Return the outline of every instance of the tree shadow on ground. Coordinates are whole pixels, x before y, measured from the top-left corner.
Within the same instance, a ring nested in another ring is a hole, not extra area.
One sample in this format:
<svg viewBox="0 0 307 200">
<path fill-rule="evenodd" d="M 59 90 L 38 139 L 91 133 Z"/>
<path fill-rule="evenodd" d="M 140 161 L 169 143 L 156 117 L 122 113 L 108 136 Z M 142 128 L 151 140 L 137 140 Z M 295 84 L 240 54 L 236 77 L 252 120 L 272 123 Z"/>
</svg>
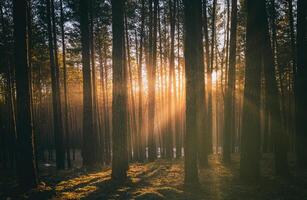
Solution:
<svg viewBox="0 0 307 200">
<path fill-rule="evenodd" d="M 54 174 L 46 174 L 46 179 L 41 179 L 47 183 L 45 189 L 41 187 L 41 191 L 34 191 L 31 193 L 11 199 L 50 199 L 55 200 L 78 199 L 91 200 L 95 199 L 110 200 L 200 200 L 297 200 L 307 199 L 307 173 L 303 171 L 297 172 L 294 167 L 295 161 L 290 159 L 290 168 L 293 175 L 287 178 L 274 176 L 274 164 L 272 155 L 268 154 L 264 155 L 261 160 L 262 170 L 262 175 L 258 182 L 250 183 L 241 181 L 239 175 L 239 154 L 233 154 L 231 164 L 227 165 L 221 162 L 220 156 L 215 155 L 210 157 L 208 167 L 199 170 L 200 187 L 184 187 L 183 183 L 184 175 L 183 162 L 179 160 L 168 161 L 164 160 L 148 163 L 135 163 L 130 165 L 128 173 L 128 180 L 123 183 L 111 182 L 111 169 L 107 168 L 87 170 L 83 169 L 72 170 L 69 172 L 58 172 Z"/>
</svg>

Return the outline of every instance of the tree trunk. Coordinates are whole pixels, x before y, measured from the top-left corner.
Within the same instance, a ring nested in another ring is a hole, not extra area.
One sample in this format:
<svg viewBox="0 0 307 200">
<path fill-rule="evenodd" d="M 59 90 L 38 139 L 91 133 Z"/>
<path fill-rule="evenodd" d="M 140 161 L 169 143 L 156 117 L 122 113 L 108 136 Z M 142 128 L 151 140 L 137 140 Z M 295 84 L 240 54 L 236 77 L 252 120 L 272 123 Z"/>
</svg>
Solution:
<svg viewBox="0 0 307 200">
<path fill-rule="evenodd" d="M 86 0 L 80 0 L 80 23 L 81 35 L 82 53 L 82 57 L 83 89 L 83 146 L 82 150 L 83 164 L 85 166 L 94 166 L 97 162 L 96 147 L 97 149 L 97 139 L 94 130 L 93 117 L 92 84 L 91 70 L 90 59 L 90 29 L 89 24 L 90 26 L 89 17 L 89 2 Z"/>
<path fill-rule="evenodd" d="M 69 140 L 70 134 L 69 130 L 68 111 L 68 101 L 67 82 L 67 75 L 66 56 L 66 50 L 65 39 L 64 20 L 63 2 L 64 1 L 60 0 L 61 7 L 60 11 L 61 15 L 61 29 L 62 49 L 62 57 L 64 85 L 64 122 L 65 126 L 66 142 L 65 141 L 66 147 L 66 159 L 68 168 L 71 168 L 70 143 L 70 138 Z"/>
<path fill-rule="evenodd" d="M 98 141 L 99 141 L 98 130 L 98 113 L 97 94 L 96 74 L 96 68 L 95 61 L 96 63 L 95 56 L 95 47 L 94 28 L 94 10 L 93 6 L 94 0 L 89 0 L 89 8 L 90 28 L 90 46 L 91 66 L 91 72 L 92 78 L 91 82 L 92 86 L 92 102 L 93 122 L 93 130 L 94 138 L 96 138 L 97 143 L 96 141 L 93 151 L 95 152 L 91 152 L 95 155 L 96 162 L 98 160 L 99 154 L 98 148 L 100 144 Z"/>
<path fill-rule="evenodd" d="M 142 6 L 141 11 L 141 21 L 140 40 L 140 48 L 139 59 L 138 64 L 139 62 L 138 71 L 138 84 L 140 89 L 139 90 L 138 101 L 139 105 L 138 110 L 138 114 L 139 118 L 138 123 L 138 130 L 139 134 L 138 134 L 139 154 L 139 161 L 142 162 L 144 161 L 145 155 L 145 151 L 142 139 L 143 135 L 144 137 L 143 130 L 144 132 L 143 125 L 143 86 L 142 73 L 143 53 L 144 34 L 145 34 L 144 30 L 145 24 L 145 0 L 142 0 L 141 2 Z"/>
<path fill-rule="evenodd" d="M 19 184 L 24 189 L 28 189 L 36 187 L 38 182 L 37 176 L 35 155 L 34 152 L 32 119 L 31 106 L 30 94 L 29 73 L 27 53 L 26 36 L 27 38 L 26 25 L 27 16 L 26 9 L 26 0 L 14 0 L 13 3 L 14 34 L 14 41 L 15 49 L 14 56 L 15 60 L 16 82 L 17 108 L 17 137 L 18 135 L 17 144 L 17 160 Z"/>
<path fill-rule="evenodd" d="M 207 152 L 202 153 L 203 160 L 204 162 L 199 163 L 201 164 L 202 163 L 206 165 L 208 164 L 208 159 L 207 157 L 210 152 L 212 152 L 212 123 L 209 122 L 209 102 L 211 105 L 211 113 L 212 111 L 212 93 L 209 92 L 212 88 L 211 83 L 208 79 L 207 83 L 208 83 L 207 89 L 208 88 L 206 92 L 208 93 L 208 105 L 206 105 L 206 109 L 205 111 L 206 117 L 207 127 L 204 131 L 205 143 L 204 147 L 206 151 Z M 207 0 L 203 0 L 202 4 L 203 8 L 202 7 L 203 15 L 203 29 L 205 41 L 205 57 L 207 72 L 207 76 L 209 79 L 210 63 L 210 55 L 208 27 L 207 10 Z M 211 94 L 211 98 L 210 95 L 210 93 Z"/>
<path fill-rule="evenodd" d="M 211 36 L 211 52 L 210 65 L 206 67 L 209 67 L 207 71 L 207 75 L 208 89 L 208 115 L 207 119 L 208 123 L 208 153 L 212 153 L 212 143 L 213 129 L 212 125 L 213 121 L 213 113 L 212 92 L 212 76 L 214 59 L 215 51 L 214 49 L 215 45 L 215 26 L 216 12 L 216 8 L 217 0 L 213 0 L 212 14 L 212 18 L 211 31 L 212 31 Z"/>
<path fill-rule="evenodd" d="M 307 146 L 306 148 L 307 140 L 307 133 L 306 135 L 307 128 L 306 117 L 305 117 L 307 109 L 307 92 L 306 94 L 307 86 L 307 58 L 306 54 L 307 50 L 307 19 L 306 15 L 307 11 L 307 2 L 304 0 L 298 0 L 297 23 L 297 65 L 295 75 L 295 109 L 296 129 L 295 127 L 296 133 L 296 147 L 297 165 L 302 168 L 307 168 Z"/>
<path fill-rule="evenodd" d="M 113 125 L 112 126 L 113 130 L 112 139 L 113 142 L 112 147 L 112 180 L 116 180 L 121 181 L 127 178 L 128 163 L 127 142 L 127 81 L 126 76 L 127 72 L 124 60 L 125 60 L 124 55 L 125 46 L 124 41 L 124 0 L 111 0 L 112 8 L 112 13 L 113 47 L 113 55 L 112 59 L 113 63 L 113 90 L 112 121 Z"/>
<path fill-rule="evenodd" d="M 259 179 L 260 169 L 259 163 L 260 155 L 260 111 L 259 113 L 260 106 L 261 70 L 262 60 L 260 59 L 262 54 L 260 46 L 262 41 L 261 34 L 258 33 L 261 28 L 261 18 L 258 13 L 263 8 L 261 3 L 263 0 L 258 1 L 246 0 L 247 11 L 246 44 L 246 59 L 245 78 L 244 97 L 242 119 L 241 153 L 240 160 L 240 174 L 242 179 L 250 181 Z"/>
<path fill-rule="evenodd" d="M 235 79 L 236 73 L 235 75 L 236 61 L 236 45 L 237 17 L 237 0 L 232 0 L 231 20 L 230 43 L 230 52 L 229 59 L 228 78 L 226 91 L 225 102 L 224 126 L 223 137 L 223 161 L 227 163 L 230 163 L 231 159 L 231 136 L 234 135 L 234 131 L 235 126 L 234 125 L 235 121 L 233 113 L 234 107 L 235 83 Z"/>
<path fill-rule="evenodd" d="M 265 4 L 265 1 L 261 0 L 261 7 L 257 14 L 258 17 L 261 21 L 261 26 L 259 30 L 263 37 L 261 43 L 263 45 L 261 50 L 262 54 L 266 84 L 267 95 L 266 98 L 268 108 L 271 115 L 271 133 L 274 139 L 275 167 L 276 173 L 279 175 L 288 175 L 287 150 L 286 133 L 283 127 L 282 118 L 282 114 L 280 106 L 280 99 L 284 95 L 280 96 L 279 93 L 278 86 L 276 78 L 275 63 L 278 65 L 278 62 L 274 62 L 274 50 L 271 46 L 268 21 Z M 277 43 L 276 39 L 275 20 L 274 13 L 273 15 L 273 43 L 272 43 L 275 48 Z M 281 87 L 283 87 L 282 81 L 280 83 Z M 286 109 L 282 109 L 283 111 Z M 275 11 L 272 12 L 275 13 Z"/>
<path fill-rule="evenodd" d="M 185 155 L 184 167 L 185 171 L 185 177 L 184 181 L 186 186 L 199 184 L 198 178 L 197 157 L 198 135 L 203 131 L 202 126 L 204 118 L 202 117 L 204 115 L 202 107 L 204 107 L 203 100 L 204 102 L 204 71 L 203 56 L 202 33 L 201 18 L 202 20 L 201 0 L 184 0 L 185 38 L 184 44 L 185 52 L 185 61 L 186 83 L 186 126 L 184 155 Z"/>
<path fill-rule="evenodd" d="M 51 77 L 52 91 L 52 95 L 53 115 L 53 119 L 54 133 L 56 152 L 56 164 L 58 169 L 65 169 L 65 153 L 63 137 L 63 128 L 61 110 L 60 88 L 59 81 L 59 73 L 57 53 L 57 46 L 55 18 L 53 0 L 47 0 L 47 16 L 48 24 L 47 22 L 48 28 L 49 49 L 50 59 Z"/>
<path fill-rule="evenodd" d="M 156 74 L 156 49 L 157 27 L 157 0 L 149 0 L 149 34 L 149 64 L 147 70 L 148 76 L 148 157 L 149 161 L 154 161 L 156 158 L 156 147 L 154 135 L 155 113 L 155 86 L 156 80 L 155 82 Z M 152 6 L 153 1 L 154 3 L 154 9 Z"/>
</svg>

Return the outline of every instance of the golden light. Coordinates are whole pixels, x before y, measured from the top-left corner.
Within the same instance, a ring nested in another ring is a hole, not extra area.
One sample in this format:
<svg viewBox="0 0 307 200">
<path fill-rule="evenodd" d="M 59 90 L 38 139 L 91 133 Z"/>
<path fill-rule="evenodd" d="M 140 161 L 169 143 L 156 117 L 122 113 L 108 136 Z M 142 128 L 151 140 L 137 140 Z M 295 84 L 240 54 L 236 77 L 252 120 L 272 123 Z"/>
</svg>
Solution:
<svg viewBox="0 0 307 200">
<path fill-rule="evenodd" d="M 213 71 L 212 74 L 212 82 L 215 83 L 216 83 L 219 77 L 218 78 L 219 74 L 218 75 L 217 71 Z"/>
</svg>

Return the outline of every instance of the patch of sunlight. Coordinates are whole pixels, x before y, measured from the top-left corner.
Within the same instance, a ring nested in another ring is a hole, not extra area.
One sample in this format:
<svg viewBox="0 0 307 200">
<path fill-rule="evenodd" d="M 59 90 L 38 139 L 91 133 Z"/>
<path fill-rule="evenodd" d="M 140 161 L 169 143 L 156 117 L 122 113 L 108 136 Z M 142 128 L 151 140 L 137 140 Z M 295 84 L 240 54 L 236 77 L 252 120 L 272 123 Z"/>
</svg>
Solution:
<svg viewBox="0 0 307 200">
<path fill-rule="evenodd" d="M 142 175 L 142 174 L 150 169 L 150 165 L 148 164 L 144 165 L 138 164 L 134 164 L 130 166 L 129 165 L 128 176 L 129 176 L 133 178 L 138 177 L 136 176 Z"/>
<path fill-rule="evenodd" d="M 163 195 L 154 189 L 152 188 L 143 188 L 139 190 L 135 193 L 135 200 L 159 200 L 166 199 Z"/>
<path fill-rule="evenodd" d="M 70 190 L 76 187 L 78 187 L 85 184 L 92 184 L 98 181 L 102 181 L 110 177 L 111 171 L 112 170 L 108 170 L 106 171 L 102 171 L 102 172 L 85 175 L 82 175 L 78 177 L 64 181 L 60 182 L 56 187 L 56 192 L 60 192 L 66 190 Z"/>
</svg>

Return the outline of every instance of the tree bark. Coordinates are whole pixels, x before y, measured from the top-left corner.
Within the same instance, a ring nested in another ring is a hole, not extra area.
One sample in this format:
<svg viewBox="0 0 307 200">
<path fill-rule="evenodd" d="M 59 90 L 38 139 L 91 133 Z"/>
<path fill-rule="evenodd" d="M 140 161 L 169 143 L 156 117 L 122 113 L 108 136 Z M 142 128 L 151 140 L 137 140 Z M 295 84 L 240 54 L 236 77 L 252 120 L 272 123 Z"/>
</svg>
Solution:
<svg viewBox="0 0 307 200">
<path fill-rule="evenodd" d="M 14 41 L 15 49 L 14 56 L 15 60 L 16 82 L 17 108 L 17 137 L 18 135 L 17 144 L 17 157 L 18 177 L 20 186 L 24 189 L 28 189 L 36 187 L 38 182 L 37 176 L 35 155 L 34 146 L 32 120 L 31 105 L 30 94 L 29 73 L 27 53 L 27 48 L 26 39 L 27 35 L 26 26 L 27 15 L 26 10 L 26 0 L 14 0 L 13 3 L 14 36 Z"/>
<path fill-rule="evenodd" d="M 54 133 L 56 152 L 56 164 L 58 169 L 65 169 L 65 153 L 63 135 L 63 128 L 61 110 L 61 105 L 59 75 L 58 63 L 57 50 L 57 46 L 55 18 L 53 0 L 47 0 L 47 19 L 49 46 L 50 63 L 51 73 L 52 94 L 53 116 L 53 122 L 54 130 L 53 128 Z"/>
<path fill-rule="evenodd" d="M 184 43 L 185 53 L 186 90 L 186 121 L 185 144 L 184 152 L 185 157 L 184 161 L 185 177 L 184 181 L 186 186 L 193 185 L 199 185 L 198 177 L 197 156 L 197 140 L 199 133 L 203 130 L 201 125 L 204 124 L 203 117 L 204 116 L 202 108 L 204 97 L 204 69 L 203 56 L 202 33 L 202 11 L 201 0 L 184 0 L 184 11 L 185 39 Z"/>
<path fill-rule="evenodd" d="M 307 50 L 307 19 L 306 15 L 307 11 L 307 2 L 304 0 L 298 0 L 297 23 L 297 51 L 296 49 L 297 57 L 297 65 L 295 73 L 295 81 L 294 85 L 295 93 L 295 107 L 296 129 L 295 127 L 296 133 L 296 147 L 297 165 L 302 168 L 307 169 L 307 146 L 306 148 L 307 140 L 307 133 L 306 135 L 307 128 L 307 124 L 305 120 L 306 119 L 305 115 L 307 111 L 307 92 L 306 94 L 307 86 L 307 58 L 306 54 Z"/>
<path fill-rule="evenodd" d="M 80 25 L 81 33 L 82 55 L 82 62 L 83 68 L 82 66 L 83 80 L 83 146 L 82 150 L 83 164 L 85 166 L 94 166 L 97 162 L 96 147 L 97 149 L 97 139 L 94 130 L 93 118 L 92 83 L 90 59 L 90 29 L 89 24 L 90 26 L 89 17 L 89 2 L 86 0 L 80 0 Z"/>
<path fill-rule="evenodd" d="M 262 54 L 261 49 L 259 46 L 262 41 L 261 35 L 259 31 L 262 27 L 258 12 L 260 12 L 262 8 L 261 0 L 260 1 L 246 0 L 247 12 L 246 39 L 246 57 L 245 80 L 244 99 L 243 106 L 241 146 L 240 167 L 240 174 L 242 179 L 249 181 L 258 180 L 260 173 L 260 168 L 259 164 L 260 156 L 260 114 L 259 110 L 260 106 L 260 85 L 262 60 L 260 59 Z"/>
<path fill-rule="evenodd" d="M 223 143 L 223 161 L 226 163 L 230 163 L 231 159 L 231 136 L 234 135 L 234 131 L 235 126 L 234 125 L 235 121 L 233 113 L 234 109 L 235 82 L 235 78 L 236 74 L 235 75 L 236 65 L 236 41 L 237 35 L 236 37 L 237 25 L 237 0 L 232 0 L 231 17 L 230 43 L 230 49 L 228 75 L 227 87 L 226 89 L 225 104 L 224 111 L 225 109 L 224 118 Z"/>
<path fill-rule="evenodd" d="M 113 88 L 112 123 L 113 132 L 112 137 L 113 144 L 112 145 L 112 180 L 119 181 L 124 181 L 127 177 L 128 163 L 127 140 L 127 78 L 127 72 L 125 64 L 124 52 L 125 48 L 124 39 L 124 0 L 111 0 L 112 8 L 112 13 L 113 47 L 113 54 L 112 58 L 113 64 Z"/>
<path fill-rule="evenodd" d="M 60 0 L 60 4 L 61 22 L 61 29 L 62 49 L 62 59 L 63 69 L 64 89 L 64 116 L 66 143 L 65 141 L 66 149 L 66 155 L 67 167 L 71 169 L 70 142 L 69 121 L 68 118 L 68 101 L 67 82 L 67 74 L 66 55 L 65 35 L 64 24 L 64 19 L 63 2 L 64 1 Z"/>
</svg>

